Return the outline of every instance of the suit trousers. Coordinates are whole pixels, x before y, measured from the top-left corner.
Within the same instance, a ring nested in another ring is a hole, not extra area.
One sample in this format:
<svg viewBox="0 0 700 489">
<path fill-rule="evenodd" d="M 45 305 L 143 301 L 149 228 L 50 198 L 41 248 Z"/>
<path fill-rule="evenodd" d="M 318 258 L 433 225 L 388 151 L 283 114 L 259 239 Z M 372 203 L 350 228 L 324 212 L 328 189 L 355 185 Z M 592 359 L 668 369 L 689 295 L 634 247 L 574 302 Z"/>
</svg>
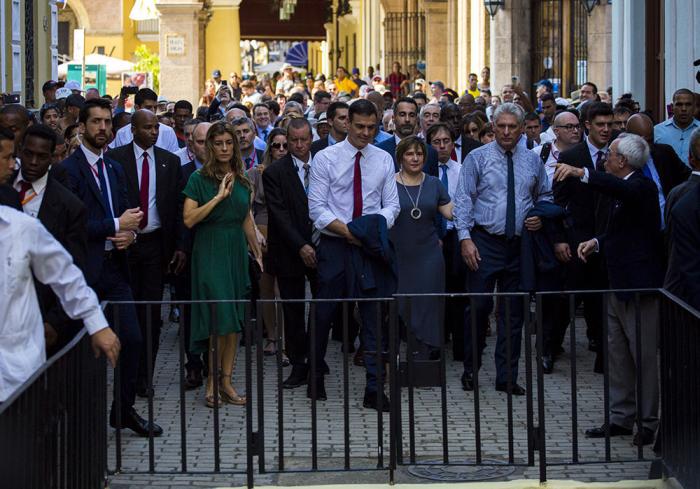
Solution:
<svg viewBox="0 0 700 489">
<path fill-rule="evenodd" d="M 461 251 L 456 229 L 448 230 L 443 239 L 443 254 L 445 261 L 446 280 L 445 293 L 464 293 L 466 284 L 467 268 L 461 256 Z M 451 338 L 453 350 L 454 361 L 464 361 L 464 313 L 468 300 L 464 297 L 447 297 L 445 304 L 445 338 Z"/>
<path fill-rule="evenodd" d="M 151 233 L 139 235 L 137 242 L 129 249 L 129 265 L 132 291 L 135 301 L 157 302 L 163 300 L 164 275 L 163 271 L 162 234 L 159 229 Z M 148 316 L 149 305 L 137 305 L 136 308 L 144 341 L 138 375 L 138 382 L 141 387 L 149 385 L 151 379 L 147 379 L 147 362 L 150 356 L 146 350 L 148 333 Z M 150 305 L 150 335 L 151 341 L 150 364 L 152 374 L 158 350 L 162 323 L 160 305 Z"/>
<path fill-rule="evenodd" d="M 322 299 L 370 298 L 378 297 L 376 289 L 368 291 L 350 291 L 348 283 L 359 283 L 360 271 L 354 269 L 351 263 L 351 245 L 343 239 L 323 235 L 317 252 L 318 264 L 318 291 L 317 298 Z M 366 371 L 366 392 L 378 392 L 378 368 L 384 368 L 376 362 L 377 348 L 381 348 L 382 352 L 386 351 L 388 344 L 388 334 L 384 320 L 377 321 L 377 304 L 370 302 L 359 302 L 359 310 L 362 321 L 361 340 L 365 350 L 364 356 Z M 311 348 L 315 349 L 315 372 L 317 379 L 323 375 L 323 367 L 331 325 L 341 301 L 336 302 L 321 302 L 317 304 L 315 332 L 312 338 Z M 381 345 L 377 345 L 378 327 L 382 328 Z M 350 280 L 356 276 L 358 280 Z"/>
<path fill-rule="evenodd" d="M 293 302 L 291 303 L 283 303 L 283 307 L 285 335 L 285 349 L 291 364 L 295 366 L 305 366 L 308 352 L 308 342 L 306 310 L 306 304 L 302 302 Z M 312 297 L 316 295 L 316 270 L 306 268 L 306 274 L 291 276 L 276 276 L 281 299 L 285 300 L 292 299 L 306 299 L 306 278 L 311 284 Z"/>
<path fill-rule="evenodd" d="M 594 255 L 589 258 L 588 263 L 584 263 L 576 257 L 576 248 L 572 247 L 572 258 L 567 269 L 566 290 L 602 290 L 607 288 L 607 273 L 603 265 L 601 257 Z M 587 328 L 587 336 L 589 340 L 596 340 L 599 344 L 602 340 L 602 321 L 603 315 L 602 296 L 598 294 L 577 294 L 575 298 L 575 308 L 579 307 L 583 302 L 583 310 Z M 565 310 L 559 313 L 560 322 L 554 329 L 552 340 L 553 344 L 561 345 L 569 321 L 568 308 L 569 304 L 567 299 L 558 305 Z"/>
<path fill-rule="evenodd" d="M 658 424 L 659 396 L 657 354 L 659 319 L 659 302 L 657 298 L 649 295 L 640 297 L 640 336 L 637 335 L 636 324 L 635 300 L 621 301 L 615 294 L 611 294 L 608 305 L 608 349 L 610 384 L 610 422 L 631 429 L 635 421 L 635 413 L 641 418 L 643 427 L 655 432 Z M 641 375 L 641 393 L 636 392 L 637 374 Z M 641 395 L 641 412 L 637 413 L 636 396 Z M 641 341 L 641 358 L 637 357 L 637 341 Z"/>
<path fill-rule="evenodd" d="M 126 415 L 133 406 L 135 401 L 136 383 L 139 364 L 139 358 L 142 347 L 142 337 L 134 304 L 120 304 L 107 307 L 107 318 L 110 325 L 117 335 L 121 344 L 119 364 L 121 378 L 119 387 L 121 396 L 121 414 Z M 115 261 L 113 253 L 105 257 L 101 274 L 93 287 L 100 301 L 116 301 L 133 302 L 133 296 L 127 278 Z M 116 408 L 116 395 L 112 408 Z"/>
<path fill-rule="evenodd" d="M 181 319 L 184 323 L 182 333 L 185 337 L 180 340 L 184 342 L 185 348 L 186 362 L 185 367 L 187 371 L 195 370 L 201 372 L 204 367 L 203 354 L 199 353 L 191 353 L 190 348 L 191 324 L 191 317 L 192 307 L 188 304 L 181 305 Z M 179 274 L 174 276 L 175 294 L 174 299 L 178 301 L 187 301 L 192 299 L 191 290 L 190 255 L 184 271 Z"/>
<path fill-rule="evenodd" d="M 518 292 L 520 287 L 520 238 L 507 239 L 503 236 L 492 235 L 479 228 L 472 230 L 472 239 L 478 250 L 481 258 L 478 270 L 469 272 L 467 279 L 467 292 L 472 293 L 492 293 L 497 284 L 500 293 Z M 513 385 L 517 382 L 524 316 L 522 297 L 499 297 L 498 304 L 497 339 L 495 358 L 497 374 L 496 383 L 506 385 L 510 373 Z M 481 368 L 483 351 L 486 345 L 485 338 L 488 317 L 493 307 L 492 297 L 473 297 L 465 310 L 464 355 L 464 372 L 473 374 L 472 347 L 474 334 L 477 344 L 477 368 Z M 471 311 L 472 306 L 476 309 L 476 331 L 472 332 Z M 510 337 L 511 355 L 508 359 L 508 337 Z"/>
</svg>

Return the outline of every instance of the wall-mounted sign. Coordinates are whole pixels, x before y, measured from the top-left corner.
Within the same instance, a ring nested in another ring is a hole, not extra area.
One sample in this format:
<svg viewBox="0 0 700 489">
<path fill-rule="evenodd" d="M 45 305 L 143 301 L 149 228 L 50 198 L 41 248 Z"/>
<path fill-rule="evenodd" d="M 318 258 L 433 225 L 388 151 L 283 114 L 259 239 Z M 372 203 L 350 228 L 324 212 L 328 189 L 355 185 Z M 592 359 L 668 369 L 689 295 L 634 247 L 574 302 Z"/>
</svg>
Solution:
<svg viewBox="0 0 700 489">
<path fill-rule="evenodd" d="M 180 34 L 170 34 L 166 36 L 166 56 L 185 56 L 185 36 Z"/>
</svg>

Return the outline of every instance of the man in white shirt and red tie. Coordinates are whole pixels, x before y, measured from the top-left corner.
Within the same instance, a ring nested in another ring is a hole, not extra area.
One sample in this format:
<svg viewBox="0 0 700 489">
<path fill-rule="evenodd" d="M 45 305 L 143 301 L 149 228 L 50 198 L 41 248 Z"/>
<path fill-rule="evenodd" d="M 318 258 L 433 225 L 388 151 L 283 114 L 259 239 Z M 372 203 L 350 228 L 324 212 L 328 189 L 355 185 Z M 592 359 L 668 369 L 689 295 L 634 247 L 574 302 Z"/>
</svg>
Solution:
<svg viewBox="0 0 700 489">
<path fill-rule="evenodd" d="M 317 298 L 322 299 L 362 298 L 383 297 L 380 287 L 365 288 L 363 271 L 352 265 L 353 256 L 358 250 L 363 251 L 361 241 L 348 230 L 352 222 L 370 216 L 379 217 L 390 229 L 400 211 L 392 156 L 371 144 L 378 124 L 376 109 L 371 102 L 360 98 L 350 106 L 348 135 L 346 139 L 317 153 L 311 167 L 309 191 L 309 212 L 315 227 L 321 231 L 321 239 L 317 254 L 319 284 Z M 362 333 L 367 373 L 367 381 L 363 405 L 367 408 L 389 410 L 389 402 L 378 381 L 377 349 L 381 349 L 383 345 L 377 345 L 377 305 L 367 302 L 359 302 L 363 325 Z M 311 338 L 311 348 L 315 349 L 315 379 L 309 379 L 316 384 L 309 386 L 309 398 L 315 393 L 318 400 L 326 400 L 323 372 L 330 325 L 338 303 L 329 302 L 317 304 L 315 337 Z M 375 260 L 371 271 L 378 284 L 390 271 L 378 264 Z M 385 344 L 387 335 L 382 335 Z"/>
<path fill-rule="evenodd" d="M 162 300 L 165 275 L 169 272 L 179 273 L 184 266 L 185 256 L 182 238 L 183 228 L 181 224 L 182 214 L 179 210 L 179 198 L 182 180 L 181 166 L 178 156 L 155 146 L 159 132 L 159 122 L 152 112 L 143 109 L 136 112 L 132 119 L 133 142 L 108 152 L 106 156 L 120 163 L 126 176 L 127 195 L 131 206 L 140 208 L 143 216 L 136 230 L 137 238 L 129 253 L 130 282 L 135 301 L 153 302 Z M 136 306 L 144 345 L 139 365 L 136 393 L 143 398 L 148 396 L 150 383 L 147 375 L 149 359 L 152 376 L 159 343 L 161 324 L 160 306 L 150 306 L 150 325 L 151 355 L 147 351 L 148 327 L 147 306 Z"/>
</svg>

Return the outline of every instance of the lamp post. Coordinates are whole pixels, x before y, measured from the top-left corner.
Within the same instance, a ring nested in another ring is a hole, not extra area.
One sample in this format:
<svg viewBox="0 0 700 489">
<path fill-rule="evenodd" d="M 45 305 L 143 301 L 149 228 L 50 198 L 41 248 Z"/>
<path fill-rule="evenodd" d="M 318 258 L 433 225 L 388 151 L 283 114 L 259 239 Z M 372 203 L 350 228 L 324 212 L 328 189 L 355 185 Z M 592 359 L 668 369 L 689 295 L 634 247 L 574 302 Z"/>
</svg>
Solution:
<svg viewBox="0 0 700 489">
<path fill-rule="evenodd" d="M 504 8 L 505 4 L 505 0 L 484 0 L 484 5 L 491 18 L 494 18 L 499 8 Z"/>
</svg>

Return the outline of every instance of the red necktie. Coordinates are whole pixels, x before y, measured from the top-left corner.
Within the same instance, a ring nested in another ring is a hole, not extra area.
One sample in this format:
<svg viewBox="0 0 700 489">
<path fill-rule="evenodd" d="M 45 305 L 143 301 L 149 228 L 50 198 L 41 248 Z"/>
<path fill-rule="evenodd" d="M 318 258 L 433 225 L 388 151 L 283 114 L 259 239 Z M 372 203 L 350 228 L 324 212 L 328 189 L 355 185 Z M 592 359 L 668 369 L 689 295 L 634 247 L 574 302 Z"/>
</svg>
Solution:
<svg viewBox="0 0 700 489">
<path fill-rule="evenodd" d="M 25 181 L 21 181 L 20 184 L 21 187 L 19 195 L 19 201 L 23 203 L 25 199 L 26 192 L 32 188 L 32 184 L 29 182 Z"/>
<path fill-rule="evenodd" d="M 362 192 L 362 187 L 361 172 L 360 161 L 362 153 L 358 151 L 355 157 L 354 169 L 353 186 L 353 219 L 360 217 L 363 211 Z"/>
<path fill-rule="evenodd" d="M 451 159 L 455 161 L 457 161 L 457 156 L 456 149 L 453 147 L 451 154 Z"/>
<path fill-rule="evenodd" d="M 142 170 L 140 186 L 140 208 L 143 213 L 143 217 L 139 224 L 139 228 L 143 230 L 146 226 L 148 221 L 149 195 L 149 174 L 148 155 L 145 151 L 143 154 Z"/>
</svg>

